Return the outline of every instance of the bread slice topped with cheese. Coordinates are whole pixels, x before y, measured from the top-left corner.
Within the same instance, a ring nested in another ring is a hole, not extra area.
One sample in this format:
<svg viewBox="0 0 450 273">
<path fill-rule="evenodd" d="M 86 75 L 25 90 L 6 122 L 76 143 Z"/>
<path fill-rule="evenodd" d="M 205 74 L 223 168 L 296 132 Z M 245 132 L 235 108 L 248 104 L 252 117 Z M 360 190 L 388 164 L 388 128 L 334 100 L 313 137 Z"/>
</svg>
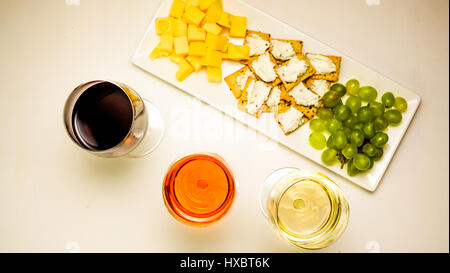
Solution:
<svg viewBox="0 0 450 273">
<path fill-rule="evenodd" d="M 233 94 L 236 99 L 239 99 L 246 85 L 247 81 L 250 76 L 254 78 L 255 76 L 248 66 L 245 66 L 226 77 L 224 79 Z"/>
<path fill-rule="evenodd" d="M 316 70 L 315 74 L 311 77 L 314 79 L 320 79 L 327 80 L 333 82 L 338 81 L 339 77 L 340 70 L 340 66 L 342 57 L 338 56 L 318 54 L 312 53 L 306 53 L 307 58 Z"/>
<path fill-rule="evenodd" d="M 312 91 L 321 97 L 323 97 L 324 94 L 330 90 L 331 84 L 329 81 L 321 79 L 314 79 L 311 77 L 309 78 L 303 82 L 306 88 L 310 89 Z"/>
<path fill-rule="evenodd" d="M 271 38 L 270 41 L 270 52 L 275 59 L 280 63 L 290 60 L 298 54 L 302 54 L 303 46 L 303 41 L 299 40 L 295 40 L 277 39 Z"/>
<path fill-rule="evenodd" d="M 297 54 L 296 56 L 285 62 L 277 66 L 275 70 L 282 82 L 287 91 L 289 91 L 301 82 L 306 79 L 313 75 L 316 71 L 305 55 L 301 54 Z"/>
<path fill-rule="evenodd" d="M 286 93 L 284 86 L 282 84 L 278 84 L 280 85 L 273 86 L 270 93 L 268 98 L 265 104 L 265 111 L 268 112 L 276 112 L 278 108 L 278 107 L 282 101 L 282 97 L 285 97 L 285 93 Z"/>
<path fill-rule="evenodd" d="M 270 84 L 274 86 L 278 85 L 281 81 L 275 71 L 277 65 L 275 60 L 269 52 L 265 52 L 265 53 L 258 56 L 251 57 L 249 60 L 249 66 L 253 73 L 256 75 L 257 79 L 265 82 Z"/>
<path fill-rule="evenodd" d="M 268 98 L 270 93 L 273 86 L 269 84 L 255 78 L 249 77 L 247 81 L 246 85 L 242 93 L 238 102 L 238 108 L 243 111 L 252 115 L 258 118 L 265 109 L 264 104 Z"/>
<path fill-rule="evenodd" d="M 260 31 L 247 30 L 246 35 L 244 41 L 244 45 L 247 45 L 250 49 L 250 57 L 258 56 L 263 54 L 269 49 L 270 45 L 270 39 L 271 35 L 267 33 L 259 32 Z"/>
<path fill-rule="evenodd" d="M 280 106 L 275 114 L 275 118 L 280 127 L 286 136 L 292 133 L 309 120 L 302 112 L 292 105 L 286 104 L 287 105 Z"/>
</svg>

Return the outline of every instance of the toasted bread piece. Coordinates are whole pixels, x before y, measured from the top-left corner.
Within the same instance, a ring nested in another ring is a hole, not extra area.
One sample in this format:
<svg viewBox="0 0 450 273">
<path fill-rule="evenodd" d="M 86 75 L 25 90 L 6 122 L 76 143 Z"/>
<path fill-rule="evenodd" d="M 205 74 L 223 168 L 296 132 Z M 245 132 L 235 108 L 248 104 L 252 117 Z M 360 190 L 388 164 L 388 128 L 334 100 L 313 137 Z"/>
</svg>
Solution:
<svg viewBox="0 0 450 273">
<path fill-rule="evenodd" d="M 248 65 L 252 71 L 255 75 L 258 80 L 264 81 L 265 80 L 261 79 L 255 71 L 253 64 L 260 56 L 264 56 L 263 55 L 259 55 L 259 56 L 250 57 Z M 281 83 L 281 79 L 280 79 L 277 74 L 277 78 L 273 81 L 269 83 L 273 86 L 279 85 L 277 84 Z M 268 54 L 272 63 L 274 64 L 274 69 L 276 72 L 277 66 L 277 65 L 276 61 L 271 54 Z"/>
<path fill-rule="evenodd" d="M 259 118 L 261 114 L 264 110 L 265 109 L 264 104 L 267 99 L 269 95 L 268 93 L 264 100 L 264 101 L 258 109 L 256 113 L 253 114 L 248 112 L 246 108 L 249 102 L 248 99 L 248 92 L 251 91 L 247 89 L 252 85 L 252 82 L 261 82 L 268 87 L 271 87 L 271 85 L 262 81 L 260 81 L 255 78 L 250 76 L 247 81 L 246 85 L 238 102 L 238 108 L 241 110 L 254 116 L 257 118 Z"/>
<path fill-rule="evenodd" d="M 308 66 L 306 72 L 299 76 L 295 82 L 290 83 L 286 82 L 282 79 L 278 73 L 278 68 L 288 64 L 290 60 L 285 62 L 280 65 L 277 64 L 275 70 L 278 75 L 279 79 L 283 82 L 283 84 L 285 87 L 287 92 L 288 92 L 297 85 L 297 84 L 310 77 L 316 72 L 315 68 L 314 68 L 304 54 L 297 54 L 297 57 L 301 60 L 305 60 Z"/>
<path fill-rule="evenodd" d="M 331 73 L 325 74 L 315 74 L 310 77 L 313 79 L 323 79 L 329 81 L 334 82 L 339 80 L 340 68 L 341 61 L 342 57 L 338 56 L 328 55 L 320 54 L 316 54 L 319 55 L 321 55 L 329 58 L 336 66 L 336 71 Z M 306 53 L 306 57 L 309 54 L 315 54 L 317 53 Z"/>
<path fill-rule="evenodd" d="M 288 42 L 291 44 L 293 49 L 296 54 L 302 54 L 303 52 L 303 41 L 299 40 L 294 40 L 280 39 L 270 38 L 270 41 L 275 40 L 283 42 Z M 273 47 L 272 44 L 269 48 L 269 50 L 276 60 L 276 61 L 280 63 L 284 62 L 283 60 L 279 60 L 273 55 L 272 50 Z"/>
<path fill-rule="evenodd" d="M 276 119 L 278 124 L 286 136 L 294 132 L 308 121 L 308 118 L 304 116 L 303 112 L 291 105 L 285 104 L 287 105 L 280 105 L 280 107 L 278 107 L 278 111 L 274 114 L 275 118 Z M 293 129 L 285 128 L 281 116 L 287 112 L 292 111 L 291 107 L 292 108 L 296 110 L 300 113 L 302 114 L 302 115 L 300 123 L 296 124 L 296 128 Z"/>
<path fill-rule="evenodd" d="M 321 97 L 323 96 L 325 92 L 329 91 L 331 87 L 331 83 L 328 81 L 320 79 L 314 79 L 311 77 L 309 78 L 303 82 L 305 86 L 306 87 Z M 328 87 L 327 90 L 318 90 L 315 84 L 316 81 L 324 81 Z"/>
<path fill-rule="evenodd" d="M 243 76 L 247 73 L 249 73 L 249 72 L 253 74 L 248 66 L 245 66 L 226 77 L 224 79 L 233 94 L 236 99 L 238 99 L 241 97 L 242 91 L 241 87 L 238 83 L 238 78 L 239 76 Z"/>
</svg>

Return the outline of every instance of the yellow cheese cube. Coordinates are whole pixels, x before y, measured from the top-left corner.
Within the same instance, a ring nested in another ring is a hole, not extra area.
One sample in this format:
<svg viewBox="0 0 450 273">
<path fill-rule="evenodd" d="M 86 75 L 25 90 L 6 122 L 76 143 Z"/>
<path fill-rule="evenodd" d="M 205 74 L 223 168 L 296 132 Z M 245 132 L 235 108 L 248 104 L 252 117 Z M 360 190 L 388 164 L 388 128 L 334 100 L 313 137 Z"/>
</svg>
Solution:
<svg viewBox="0 0 450 273">
<path fill-rule="evenodd" d="M 171 7 L 169 14 L 172 17 L 179 18 L 183 15 L 186 4 L 184 1 L 180 0 L 174 0 Z"/>
<path fill-rule="evenodd" d="M 230 21 L 231 24 L 230 29 L 230 36 L 233 37 L 240 38 L 244 38 L 246 34 L 247 26 L 247 19 L 246 17 L 238 16 L 231 16 Z"/>
<path fill-rule="evenodd" d="M 173 24 L 173 35 L 174 37 L 185 36 L 187 35 L 187 23 L 185 22 L 181 19 L 174 19 Z"/>
<path fill-rule="evenodd" d="M 184 59 L 183 56 L 177 55 L 173 53 L 169 56 L 170 60 L 171 61 L 176 64 L 179 64 L 181 61 L 182 60 Z"/>
<path fill-rule="evenodd" d="M 250 49 L 249 47 L 244 45 L 242 46 L 229 43 L 228 48 L 228 59 L 235 60 L 248 60 L 250 55 Z"/>
<path fill-rule="evenodd" d="M 214 23 L 204 23 L 203 27 L 202 28 L 207 32 L 217 35 L 219 35 L 222 29 L 221 27 Z"/>
<path fill-rule="evenodd" d="M 187 30 L 188 40 L 189 42 L 194 41 L 205 41 L 206 37 L 206 33 L 205 30 L 194 25 L 190 24 L 189 23 Z"/>
<path fill-rule="evenodd" d="M 205 15 L 206 14 L 196 7 L 192 6 L 188 6 L 186 9 L 186 12 L 184 13 L 184 17 L 188 23 L 190 23 L 196 25 L 196 26 L 199 25 L 205 16 Z"/>
<path fill-rule="evenodd" d="M 213 23 L 217 23 L 219 20 L 221 16 L 223 11 L 221 7 L 220 8 L 220 3 L 217 1 L 215 1 L 208 9 L 206 13 L 206 17 L 205 18 L 206 22 Z"/>
<path fill-rule="evenodd" d="M 229 28 L 230 28 L 231 24 L 230 23 L 230 14 L 226 12 L 222 12 L 221 16 L 218 22 L 216 23 L 224 27 Z"/>
<path fill-rule="evenodd" d="M 204 65 L 208 66 L 217 67 L 221 67 L 223 57 L 222 53 L 219 52 L 208 48 L 204 59 Z"/>
<path fill-rule="evenodd" d="M 152 60 L 163 57 L 165 57 L 169 56 L 170 53 L 166 51 L 161 50 L 158 44 L 158 46 L 154 48 L 152 52 L 150 53 L 149 58 Z"/>
<path fill-rule="evenodd" d="M 221 68 L 213 67 L 207 67 L 208 80 L 209 82 L 220 83 L 222 80 L 222 72 Z"/>
<path fill-rule="evenodd" d="M 179 37 L 175 37 L 173 41 L 174 43 L 175 54 L 185 56 L 183 55 L 187 55 L 189 50 L 189 46 L 188 41 L 186 36 L 183 36 Z"/>
<path fill-rule="evenodd" d="M 208 47 L 209 48 L 223 52 L 226 51 L 228 46 L 229 40 L 226 36 L 215 35 L 210 33 L 207 33 L 206 38 L 206 43 Z"/>
<path fill-rule="evenodd" d="M 162 18 L 156 18 L 155 21 L 155 27 L 156 33 L 157 35 L 161 35 L 164 33 L 172 33 L 173 25 L 173 18 L 169 17 L 163 17 L 165 18 L 160 17 Z"/>
<path fill-rule="evenodd" d="M 178 81 L 182 81 L 191 74 L 194 70 L 194 68 L 184 59 L 182 59 L 179 64 L 179 68 L 177 72 L 176 73 L 176 78 Z"/>
<path fill-rule="evenodd" d="M 200 0 L 199 2 L 199 6 L 201 10 L 205 10 L 208 9 L 215 0 Z"/>
<path fill-rule="evenodd" d="M 191 56 L 187 56 L 186 59 L 189 62 L 196 72 L 198 72 L 203 66 L 203 62 L 201 57 Z"/>
<path fill-rule="evenodd" d="M 173 50 L 173 41 L 174 39 L 172 35 L 168 33 L 165 33 L 161 35 L 161 40 L 158 46 L 161 50 L 169 52 L 172 52 Z"/>
<path fill-rule="evenodd" d="M 205 42 L 191 42 L 189 45 L 189 50 L 188 54 L 194 56 L 205 56 L 207 48 Z"/>
</svg>

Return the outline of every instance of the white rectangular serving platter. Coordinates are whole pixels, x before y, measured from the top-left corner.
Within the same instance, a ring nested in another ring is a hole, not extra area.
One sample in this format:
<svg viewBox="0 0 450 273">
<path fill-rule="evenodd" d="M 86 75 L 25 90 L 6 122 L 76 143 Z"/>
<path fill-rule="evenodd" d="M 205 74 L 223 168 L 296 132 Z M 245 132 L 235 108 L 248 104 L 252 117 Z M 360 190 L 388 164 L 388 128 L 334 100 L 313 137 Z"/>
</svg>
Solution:
<svg viewBox="0 0 450 273">
<path fill-rule="evenodd" d="M 178 82 L 175 77 L 178 67 L 167 58 L 162 58 L 151 61 L 148 56 L 153 49 L 159 42 L 159 37 L 155 32 L 155 18 L 168 16 L 172 0 L 163 0 L 155 16 L 147 29 L 132 58 L 132 62 L 137 66 L 159 78 L 211 105 L 221 111 L 298 153 L 310 159 L 349 180 L 370 191 L 374 191 L 379 183 L 412 119 L 420 103 L 420 96 L 400 85 L 319 41 L 253 7 L 241 0 L 230 0 L 224 1 L 224 10 L 236 15 L 246 16 L 248 20 L 248 29 L 269 33 L 275 38 L 280 38 L 300 40 L 304 41 L 304 52 L 310 52 L 342 56 L 341 70 L 339 82 L 343 83 L 352 78 L 358 79 L 362 85 L 372 85 L 379 91 L 379 98 L 384 91 L 392 91 L 395 95 L 404 97 L 408 103 L 408 110 L 403 115 L 403 120 L 400 125 L 388 128 L 389 142 L 384 148 L 384 154 L 381 160 L 377 161 L 369 172 L 352 177 L 347 175 L 346 168 L 342 169 L 337 164 L 333 166 L 324 166 L 320 159 L 322 151 L 315 150 L 308 144 L 308 138 L 311 132 L 307 124 L 288 136 L 284 135 L 275 120 L 272 113 L 266 113 L 257 119 L 237 109 L 237 102 L 224 81 L 220 84 L 207 82 L 206 70 L 191 74 L 184 82 Z M 237 62 L 224 61 L 222 68 L 224 77 L 243 66 Z M 230 39 L 233 43 L 242 44 L 244 39 Z"/>
</svg>

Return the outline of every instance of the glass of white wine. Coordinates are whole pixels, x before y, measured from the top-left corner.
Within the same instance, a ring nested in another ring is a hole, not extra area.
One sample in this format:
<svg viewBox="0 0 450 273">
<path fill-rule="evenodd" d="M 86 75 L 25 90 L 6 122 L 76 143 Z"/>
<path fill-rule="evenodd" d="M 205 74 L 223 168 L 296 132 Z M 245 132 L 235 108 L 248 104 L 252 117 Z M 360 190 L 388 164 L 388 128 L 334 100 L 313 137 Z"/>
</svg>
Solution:
<svg viewBox="0 0 450 273">
<path fill-rule="evenodd" d="M 277 233 L 284 239 L 296 246 L 307 249 L 320 249 L 328 246 L 339 238 L 345 230 L 348 222 L 349 214 L 349 208 L 348 203 L 340 187 L 322 173 L 294 168 L 284 168 L 275 171 L 267 177 L 260 193 L 260 204 L 263 212 L 273 225 Z"/>
</svg>

